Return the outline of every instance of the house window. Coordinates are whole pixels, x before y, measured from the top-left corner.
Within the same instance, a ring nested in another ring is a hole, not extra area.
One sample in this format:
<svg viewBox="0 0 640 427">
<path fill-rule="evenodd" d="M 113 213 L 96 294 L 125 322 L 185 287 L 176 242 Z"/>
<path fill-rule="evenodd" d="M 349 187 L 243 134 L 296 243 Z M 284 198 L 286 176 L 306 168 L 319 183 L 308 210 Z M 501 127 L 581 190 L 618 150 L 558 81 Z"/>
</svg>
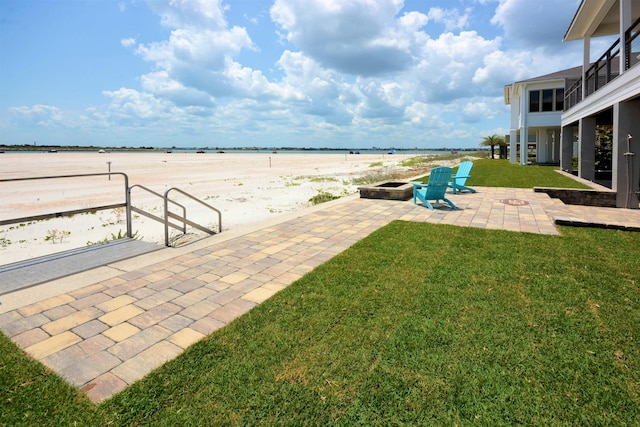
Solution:
<svg viewBox="0 0 640 427">
<path fill-rule="evenodd" d="M 542 111 L 553 111 L 554 104 L 553 100 L 554 96 L 554 90 L 552 89 L 545 89 L 547 90 L 542 90 Z"/>
<path fill-rule="evenodd" d="M 560 88 L 558 89 L 551 89 L 535 90 L 529 91 L 529 112 L 542 112 L 563 111 L 563 107 L 564 89 Z"/>
<path fill-rule="evenodd" d="M 536 112 L 540 111 L 540 91 L 530 91 L 529 100 L 529 111 L 532 112 Z"/>
<path fill-rule="evenodd" d="M 558 88 L 560 89 L 555 89 L 555 111 L 563 111 L 564 109 L 564 89 L 562 88 Z"/>
</svg>

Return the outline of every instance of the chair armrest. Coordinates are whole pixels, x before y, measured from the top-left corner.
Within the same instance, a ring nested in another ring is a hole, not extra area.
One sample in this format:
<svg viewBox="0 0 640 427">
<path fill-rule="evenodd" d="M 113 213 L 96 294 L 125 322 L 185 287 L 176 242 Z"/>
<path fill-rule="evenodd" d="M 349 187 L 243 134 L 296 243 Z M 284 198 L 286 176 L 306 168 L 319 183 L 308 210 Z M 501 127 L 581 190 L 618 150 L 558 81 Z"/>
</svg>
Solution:
<svg viewBox="0 0 640 427">
<path fill-rule="evenodd" d="M 425 183 L 415 182 L 409 182 L 415 187 L 413 188 L 420 187 L 418 188 L 426 187 L 429 185 Z"/>
<path fill-rule="evenodd" d="M 470 175 L 466 175 L 462 176 L 463 175 L 452 175 L 452 180 L 467 178 L 470 178 Z"/>
</svg>

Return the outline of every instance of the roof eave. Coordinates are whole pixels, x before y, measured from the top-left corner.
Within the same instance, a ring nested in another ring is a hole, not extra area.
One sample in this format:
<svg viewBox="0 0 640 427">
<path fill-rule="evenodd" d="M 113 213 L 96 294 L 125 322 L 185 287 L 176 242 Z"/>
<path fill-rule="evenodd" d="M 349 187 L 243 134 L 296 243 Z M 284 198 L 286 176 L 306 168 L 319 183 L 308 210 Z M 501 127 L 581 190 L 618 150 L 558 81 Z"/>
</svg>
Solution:
<svg viewBox="0 0 640 427">
<path fill-rule="evenodd" d="M 572 35 L 574 29 L 577 22 L 578 22 L 578 18 L 581 12 L 582 11 L 586 0 L 581 0 L 581 2 L 563 38 L 563 42 L 582 39 L 584 37 L 577 37 L 574 35 Z"/>
</svg>

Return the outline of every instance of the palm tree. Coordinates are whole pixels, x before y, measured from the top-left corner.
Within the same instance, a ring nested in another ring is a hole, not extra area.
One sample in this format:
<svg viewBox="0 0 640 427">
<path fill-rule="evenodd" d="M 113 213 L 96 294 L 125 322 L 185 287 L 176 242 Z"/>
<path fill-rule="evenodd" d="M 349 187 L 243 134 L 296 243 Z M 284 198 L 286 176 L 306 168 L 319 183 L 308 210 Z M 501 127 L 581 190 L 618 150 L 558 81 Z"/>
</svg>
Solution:
<svg viewBox="0 0 640 427">
<path fill-rule="evenodd" d="M 496 145 L 501 146 L 507 145 L 504 137 L 494 134 L 489 136 L 484 137 L 484 138 L 480 145 L 483 146 L 490 146 L 491 148 L 491 156 L 492 160 L 494 158 L 495 148 Z"/>
</svg>

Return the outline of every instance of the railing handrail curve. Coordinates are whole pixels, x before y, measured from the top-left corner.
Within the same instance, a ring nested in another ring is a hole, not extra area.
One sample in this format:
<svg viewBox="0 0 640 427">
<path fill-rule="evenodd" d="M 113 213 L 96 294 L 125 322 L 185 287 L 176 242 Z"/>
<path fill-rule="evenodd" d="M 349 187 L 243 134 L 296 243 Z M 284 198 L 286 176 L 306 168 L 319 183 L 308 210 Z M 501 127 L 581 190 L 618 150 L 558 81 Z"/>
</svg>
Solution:
<svg viewBox="0 0 640 427">
<path fill-rule="evenodd" d="M 19 218 L 15 218 L 1 221 L 0 225 L 4 225 L 18 223 L 25 221 L 37 220 L 57 217 L 70 216 L 78 214 L 100 210 L 110 209 L 118 207 L 125 207 L 126 211 L 127 237 L 132 237 L 131 216 L 131 208 L 130 197 L 128 191 L 128 175 L 123 172 L 104 172 L 100 173 L 72 174 L 29 177 L 13 178 L 6 178 L 0 179 L 0 182 L 10 182 L 53 179 L 59 179 L 85 177 L 98 176 L 104 176 L 121 175 L 124 179 L 124 184 L 125 202 L 120 204 L 113 204 L 105 206 L 100 206 L 45 214 Z"/>
<path fill-rule="evenodd" d="M 165 245 L 169 247 L 169 232 L 168 228 L 169 226 L 168 219 L 170 216 L 188 223 L 195 226 L 197 228 L 210 234 L 214 234 L 214 232 L 191 221 L 187 220 L 187 218 L 180 218 L 175 214 L 169 212 L 169 202 L 172 201 L 169 197 L 169 193 L 173 191 L 177 192 L 211 210 L 217 213 L 218 219 L 218 233 L 222 232 L 222 224 L 221 211 L 220 211 L 202 200 L 176 187 L 172 187 L 165 191 L 164 196 L 165 201 L 164 206 L 164 215 L 167 220 L 165 223 Z"/>
</svg>

